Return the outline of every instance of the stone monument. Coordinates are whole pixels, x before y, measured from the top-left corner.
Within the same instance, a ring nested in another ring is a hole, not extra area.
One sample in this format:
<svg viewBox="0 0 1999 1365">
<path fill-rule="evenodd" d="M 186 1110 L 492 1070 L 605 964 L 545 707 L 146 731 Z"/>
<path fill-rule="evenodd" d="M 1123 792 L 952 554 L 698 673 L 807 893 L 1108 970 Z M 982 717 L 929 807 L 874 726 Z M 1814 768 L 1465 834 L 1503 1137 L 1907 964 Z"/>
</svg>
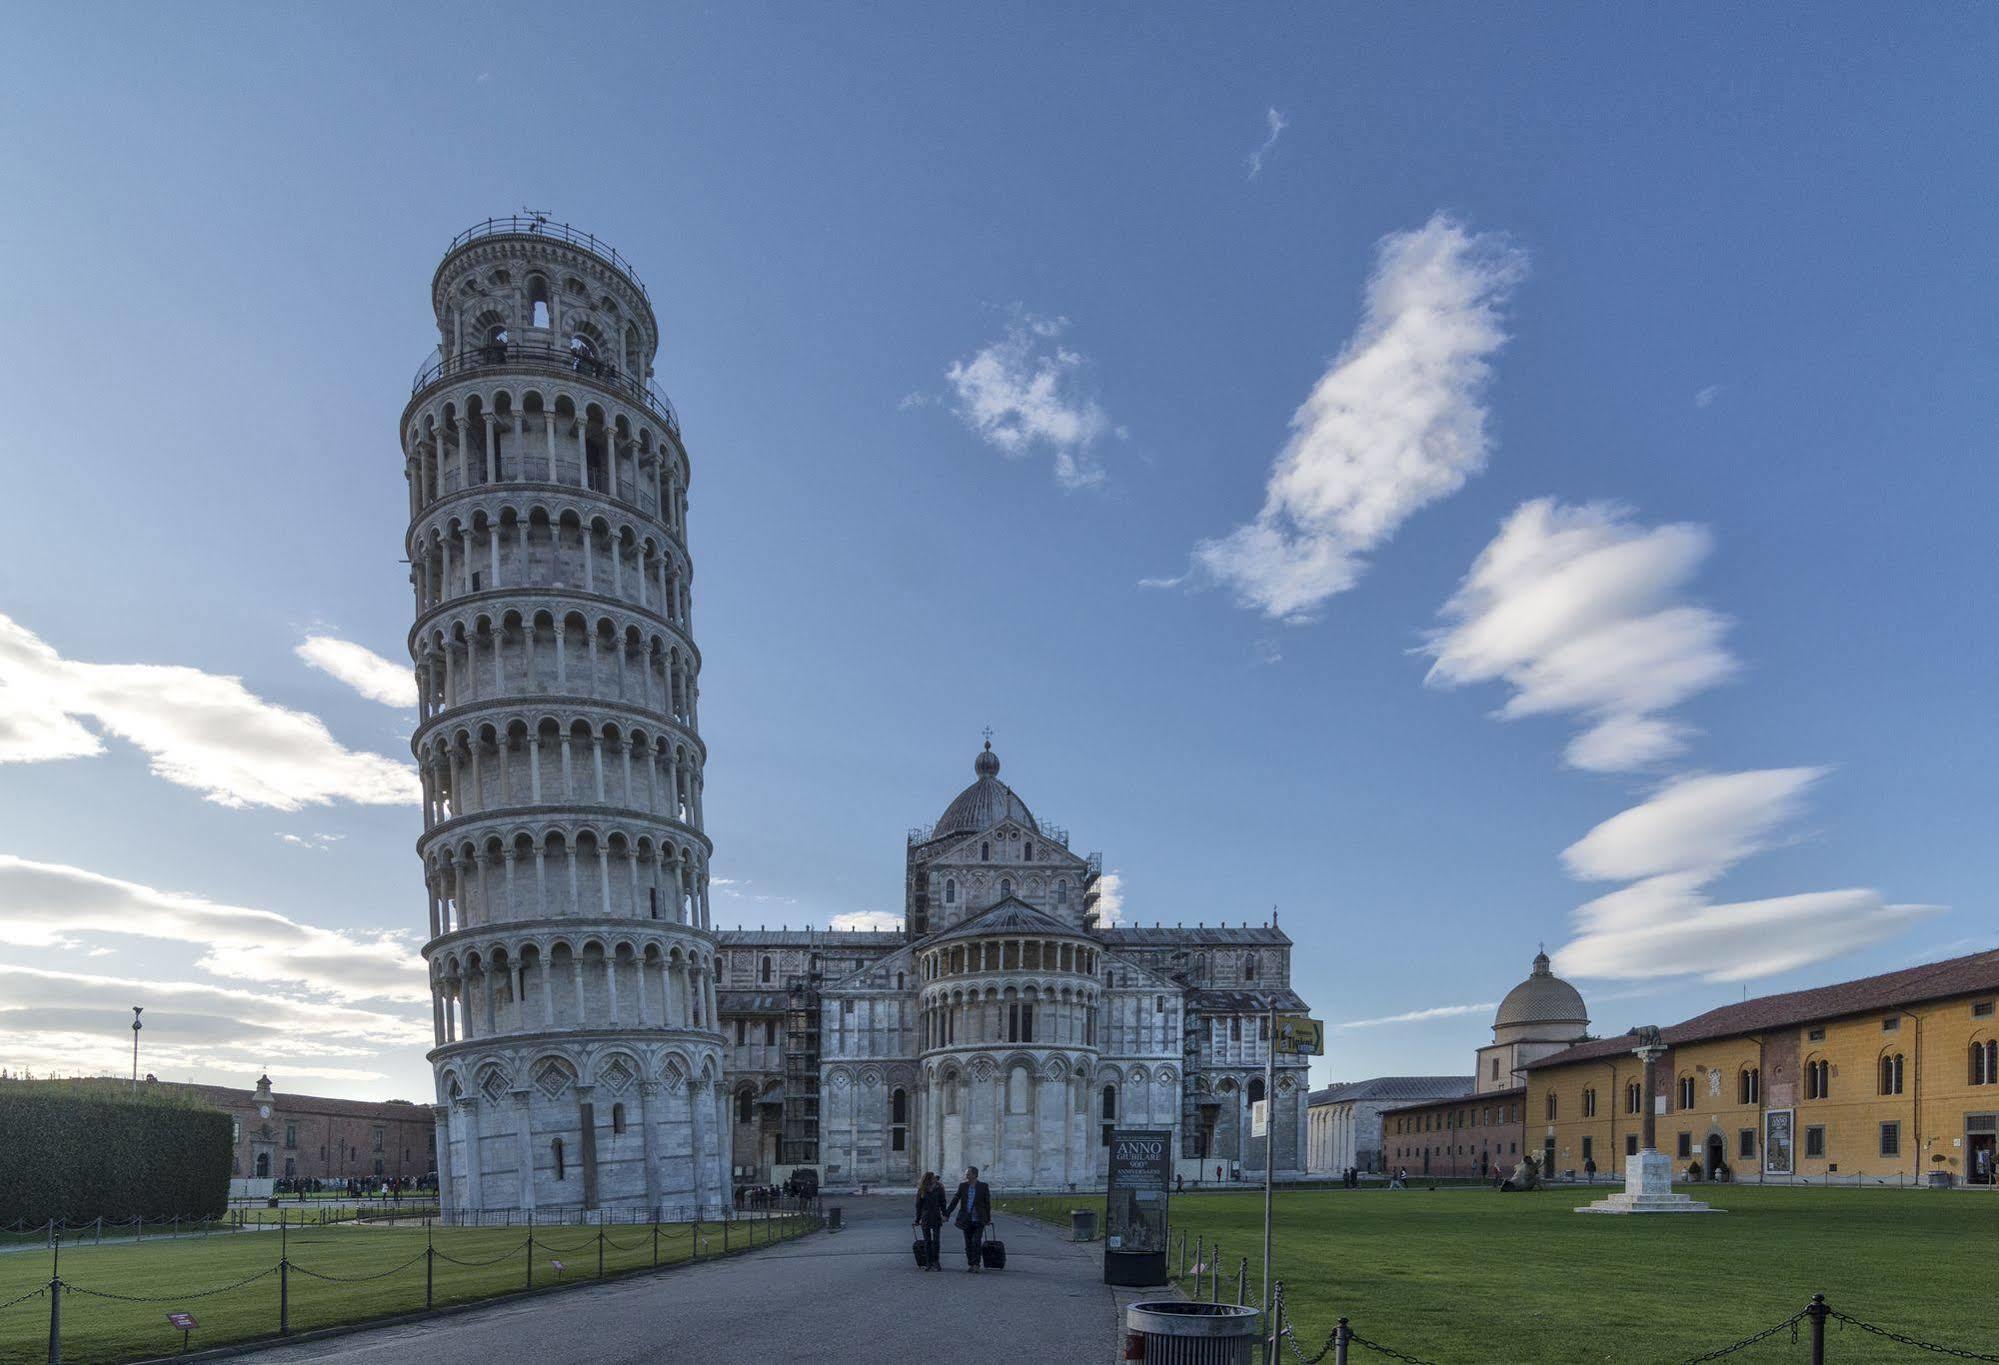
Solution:
<svg viewBox="0 0 1999 1365">
<path fill-rule="evenodd" d="M 1647 1025 L 1631 1030 L 1630 1036 L 1637 1041 L 1633 1051 L 1643 1063 L 1643 1097 L 1640 1151 L 1626 1163 L 1624 1191 L 1574 1210 L 1578 1212 L 1606 1214 L 1697 1213 L 1722 1212 L 1671 1190 L 1672 1171 L 1670 1162 L 1657 1148 L 1655 1093 L 1658 1061 L 1668 1050 L 1657 1027 Z"/>
</svg>

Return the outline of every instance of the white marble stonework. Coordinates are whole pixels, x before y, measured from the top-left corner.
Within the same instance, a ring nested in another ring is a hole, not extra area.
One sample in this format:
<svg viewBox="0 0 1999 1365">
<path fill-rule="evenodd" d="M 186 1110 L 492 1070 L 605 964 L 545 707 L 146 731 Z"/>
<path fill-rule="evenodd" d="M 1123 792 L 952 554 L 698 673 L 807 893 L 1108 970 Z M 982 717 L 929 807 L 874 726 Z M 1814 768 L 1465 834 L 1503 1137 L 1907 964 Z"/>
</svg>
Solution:
<svg viewBox="0 0 1999 1365">
<path fill-rule="evenodd" d="M 1644 1150 L 1626 1162 L 1624 1191 L 1575 1210 L 1584 1213 L 1625 1214 L 1675 1213 L 1707 1213 L 1724 1212 L 1672 1190 L 1672 1168 L 1668 1157 L 1655 1150 Z"/>
<path fill-rule="evenodd" d="M 729 1196 L 729 1137 L 701 800 L 706 752 L 698 733 L 699 653 L 693 642 L 686 524 L 689 463 L 672 407 L 649 383 L 660 332 L 648 296 L 624 259 L 596 239 L 525 219 L 489 222 L 454 241 L 432 283 L 440 344 L 402 416 L 420 725 L 411 739 L 423 783 L 424 829 L 419 845 L 428 893 L 439 1175 L 447 1218 L 615 1212 L 669 1217 L 718 1212 Z"/>
</svg>

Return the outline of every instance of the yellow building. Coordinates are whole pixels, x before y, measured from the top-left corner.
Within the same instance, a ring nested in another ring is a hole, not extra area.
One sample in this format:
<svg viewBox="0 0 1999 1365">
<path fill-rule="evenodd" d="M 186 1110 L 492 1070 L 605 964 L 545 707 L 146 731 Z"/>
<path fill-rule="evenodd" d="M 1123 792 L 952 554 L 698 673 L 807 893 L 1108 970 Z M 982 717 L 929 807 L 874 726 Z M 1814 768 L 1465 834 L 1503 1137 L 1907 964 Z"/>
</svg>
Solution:
<svg viewBox="0 0 1999 1365">
<path fill-rule="evenodd" d="M 1697 1163 L 1703 1178 L 1785 1181 L 1910 1181 L 1945 1175 L 1953 1182 L 1994 1186 L 1999 1173 L 1999 951 L 1990 951 L 1858 980 L 1727 1005 L 1661 1031 L 1670 1050 L 1658 1066 L 1656 1094 L 1642 1095 L 1641 1065 L 1624 1036 L 1587 1042 L 1526 1063 L 1526 1149 L 1554 1172 L 1620 1174 L 1626 1157 L 1636 1152 L 1644 1103 L 1655 1107 L 1659 1145 L 1680 1172 Z"/>
</svg>

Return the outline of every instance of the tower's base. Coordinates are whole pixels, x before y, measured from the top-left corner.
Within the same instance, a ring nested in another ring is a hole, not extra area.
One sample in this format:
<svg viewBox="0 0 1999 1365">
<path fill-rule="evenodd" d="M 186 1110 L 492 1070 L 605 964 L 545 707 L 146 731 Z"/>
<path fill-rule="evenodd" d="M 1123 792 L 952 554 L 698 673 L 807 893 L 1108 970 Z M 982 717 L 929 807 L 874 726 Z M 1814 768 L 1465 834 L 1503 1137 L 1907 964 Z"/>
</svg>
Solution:
<svg viewBox="0 0 1999 1365">
<path fill-rule="evenodd" d="M 1575 1209 L 1577 1213 L 1624 1214 L 1719 1213 L 1724 1211 L 1671 1190 L 1671 1165 L 1660 1151 L 1646 1150 L 1632 1158 L 1626 1169 L 1626 1187 L 1623 1192 Z"/>
</svg>

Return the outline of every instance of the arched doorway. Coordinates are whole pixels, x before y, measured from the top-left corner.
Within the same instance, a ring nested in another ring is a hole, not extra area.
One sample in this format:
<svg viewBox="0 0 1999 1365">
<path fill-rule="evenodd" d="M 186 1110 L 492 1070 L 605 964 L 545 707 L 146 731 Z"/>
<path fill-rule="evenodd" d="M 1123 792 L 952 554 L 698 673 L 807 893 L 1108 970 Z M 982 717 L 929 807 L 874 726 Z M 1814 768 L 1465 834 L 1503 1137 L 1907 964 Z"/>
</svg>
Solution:
<svg viewBox="0 0 1999 1365">
<path fill-rule="evenodd" d="M 1720 1168 L 1726 1163 L 1725 1143 L 1722 1135 L 1715 1133 L 1708 1137 L 1705 1147 L 1705 1177 L 1710 1180 L 1717 1179 Z"/>
<path fill-rule="evenodd" d="M 270 1153 L 259 1152 L 256 1157 L 255 1164 L 255 1177 L 261 1179 L 270 1177 L 271 1162 Z"/>
</svg>

